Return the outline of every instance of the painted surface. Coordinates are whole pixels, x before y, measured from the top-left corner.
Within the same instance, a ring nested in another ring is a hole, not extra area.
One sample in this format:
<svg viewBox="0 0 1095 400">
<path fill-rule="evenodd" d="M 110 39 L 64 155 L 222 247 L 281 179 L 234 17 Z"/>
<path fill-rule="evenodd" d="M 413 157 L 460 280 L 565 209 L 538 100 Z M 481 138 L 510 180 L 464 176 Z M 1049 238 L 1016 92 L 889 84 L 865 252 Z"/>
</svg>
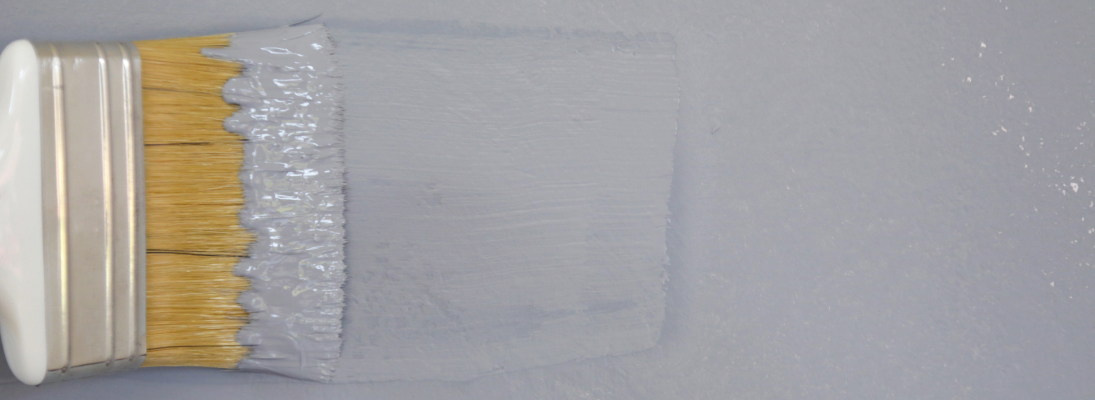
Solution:
<svg viewBox="0 0 1095 400">
<path fill-rule="evenodd" d="M 566 34 L 548 31 L 460 28 L 447 24 L 410 24 L 331 27 L 346 87 L 347 234 L 348 302 L 337 381 L 374 381 L 416 379 L 460 380 L 574 360 L 631 353 L 655 346 L 664 321 L 665 239 L 679 96 L 672 39 L 656 35 L 630 37 L 594 33 Z"/>
<path fill-rule="evenodd" d="M 1095 93 L 1094 9 L 1089 1 L 1022 2 L 917 0 L 898 4 L 846 1 L 648 1 L 644 2 L 507 0 L 331 2 L 267 2 L 260 8 L 248 1 L 41 3 L 5 4 L 3 42 L 26 36 L 44 39 L 128 39 L 152 33 L 174 36 L 270 27 L 321 14 L 324 22 L 439 20 L 524 28 L 672 34 L 677 46 L 681 103 L 667 239 L 669 255 L 665 329 L 654 348 L 624 356 L 603 357 L 454 383 L 437 381 L 320 385 L 257 374 L 196 371 L 150 371 L 38 389 L 4 385 L 1 398 L 170 398 L 487 399 L 587 398 L 594 399 L 740 398 L 835 399 L 918 398 L 995 399 L 1083 399 L 1095 396 L 1095 317 L 1095 230 L 1092 188 Z"/>
</svg>

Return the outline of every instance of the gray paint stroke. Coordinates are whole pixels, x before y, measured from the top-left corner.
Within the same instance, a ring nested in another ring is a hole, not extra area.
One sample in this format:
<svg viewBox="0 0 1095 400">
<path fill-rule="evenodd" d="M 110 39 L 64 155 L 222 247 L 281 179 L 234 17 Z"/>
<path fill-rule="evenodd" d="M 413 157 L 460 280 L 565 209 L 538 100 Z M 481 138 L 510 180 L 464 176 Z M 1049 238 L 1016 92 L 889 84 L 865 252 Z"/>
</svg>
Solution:
<svg viewBox="0 0 1095 400">
<path fill-rule="evenodd" d="M 343 355 L 336 382 L 424 379 L 465 380 L 488 374 L 648 349 L 656 343 L 664 321 L 665 239 L 679 91 L 674 61 L 675 44 L 666 35 L 633 36 L 471 28 L 436 24 L 415 31 L 332 29 L 346 77 L 348 213 L 347 218 L 349 273 Z"/>
</svg>

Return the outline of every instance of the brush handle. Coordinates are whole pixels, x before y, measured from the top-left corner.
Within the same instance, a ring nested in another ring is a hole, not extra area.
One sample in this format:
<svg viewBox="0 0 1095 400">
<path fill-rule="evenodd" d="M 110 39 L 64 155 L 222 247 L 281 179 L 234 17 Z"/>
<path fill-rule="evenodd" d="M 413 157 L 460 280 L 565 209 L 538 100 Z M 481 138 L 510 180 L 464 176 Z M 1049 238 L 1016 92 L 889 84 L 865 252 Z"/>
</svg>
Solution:
<svg viewBox="0 0 1095 400">
<path fill-rule="evenodd" d="M 8 363 L 16 377 L 26 384 L 40 384 L 47 375 L 47 352 L 45 300 L 43 214 L 40 90 L 38 57 L 32 44 L 24 39 L 9 44 L 0 55 L 0 335 Z"/>
<path fill-rule="evenodd" d="M 0 256 L 0 332 L 13 373 L 24 383 L 35 384 L 80 378 L 136 368 L 145 360 L 145 338 L 143 196 L 139 57 L 132 42 L 35 42 L 17 41 L 8 46 L 0 56 L 0 247 L 4 251 Z"/>
</svg>

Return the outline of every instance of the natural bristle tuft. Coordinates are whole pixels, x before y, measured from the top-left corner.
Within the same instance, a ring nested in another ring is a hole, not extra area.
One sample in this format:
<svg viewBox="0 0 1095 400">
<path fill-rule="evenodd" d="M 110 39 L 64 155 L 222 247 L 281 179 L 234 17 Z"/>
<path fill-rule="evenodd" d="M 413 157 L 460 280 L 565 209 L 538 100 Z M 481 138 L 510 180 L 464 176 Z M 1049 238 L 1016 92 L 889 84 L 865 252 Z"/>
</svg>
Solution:
<svg viewBox="0 0 1095 400">
<path fill-rule="evenodd" d="M 220 368 L 234 368 L 248 351 L 236 341 L 236 333 L 247 321 L 248 314 L 237 303 L 237 296 L 249 287 L 248 279 L 233 275 L 232 270 L 239 259 L 235 257 L 215 257 L 180 254 L 153 254 L 148 255 L 147 274 L 147 327 L 149 347 L 144 366 L 196 366 Z"/>
<path fill-rule="evenodd" d="M 226 47 L 230 44 L 230 34 L 201 37 L 135 42 L 141 58 L 144 120 L 147 234 L 147 329 L 148 351 L 144 366 L 188 366 L 234 368 L 247 353 L 247 348 L 238 344 L 236 334 L 247 322 L 247 313 L 237 302 L 238 295 L 249 287 L 248 280 L 234 275 L 233 270 L 240 257 L 245 257 L 254 236 L 239 225 L 239 214 L 245 202 L 239 175 L 243 160 L 242 137 L 224 130 L 223 122 L 237 107 L 225 103 L 221 93 L 224 83 L 240 73 L 240 64 L 204 57 L 200 49 Z"/>
</svg>

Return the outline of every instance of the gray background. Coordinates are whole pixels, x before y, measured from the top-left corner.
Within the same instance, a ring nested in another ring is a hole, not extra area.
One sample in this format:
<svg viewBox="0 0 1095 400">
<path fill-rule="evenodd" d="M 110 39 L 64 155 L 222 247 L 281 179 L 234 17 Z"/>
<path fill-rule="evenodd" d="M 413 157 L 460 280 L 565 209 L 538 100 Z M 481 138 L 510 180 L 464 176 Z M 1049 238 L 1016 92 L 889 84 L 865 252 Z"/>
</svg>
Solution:
<svg viewBox="0 0 1095 400">
<path fill-rule="evenodd" d="M 0 385 L 3 398 L 278 398 L 433 399 L 894 398 L 1091 398 L 1095 393 L 1094 245 L 1095 103 L 1092 2 L 914 1 L 898 5 L 864 1 L 529 1 L 233 1 L 143 2 L 115 0 L 101 2 L 4 2 L 0 19 L 0 39 L 126 39 L 153 36 L 177 36 L 268 27 L 323 14 L 320 22 L 443 20 L 504 26 L 673 34 L 677 42 L 681 105 L 672 197 L 667 322 L 658 345 L 647 351 L 486 377 L 468 382 L 388 383 L 326 386 L 255 374 L 185 370 L 149 371 L 38 388 Z"/>
</svg>

